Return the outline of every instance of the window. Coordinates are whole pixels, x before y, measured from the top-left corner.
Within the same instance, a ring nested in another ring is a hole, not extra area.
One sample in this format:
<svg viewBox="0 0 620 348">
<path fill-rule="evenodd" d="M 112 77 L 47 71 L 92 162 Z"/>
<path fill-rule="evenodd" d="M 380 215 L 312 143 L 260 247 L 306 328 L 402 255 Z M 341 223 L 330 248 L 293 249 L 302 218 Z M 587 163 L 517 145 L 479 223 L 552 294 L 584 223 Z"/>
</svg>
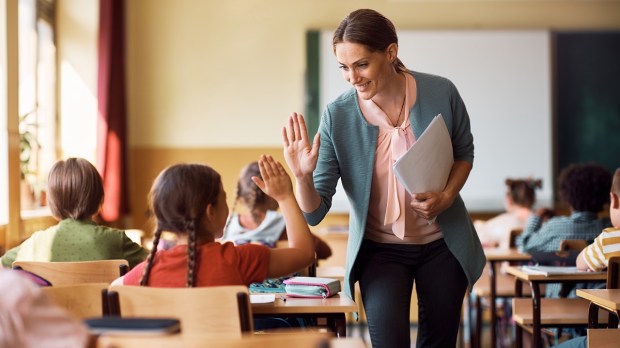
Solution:
<svg viewBox="0 0 620 348">
<path fill-rule="evenodd" d="M 20 143 L 20 171 L 22 180 L 21 211 L 35 210 L 45 205 L 45 186 L 49 169 L 57 157 L 57 151 L 56 84 L 56 55 L 54 25 L 54 0 L 19 0 L 18 14 L 19 18 L 19 121 Z"/>
</svg>

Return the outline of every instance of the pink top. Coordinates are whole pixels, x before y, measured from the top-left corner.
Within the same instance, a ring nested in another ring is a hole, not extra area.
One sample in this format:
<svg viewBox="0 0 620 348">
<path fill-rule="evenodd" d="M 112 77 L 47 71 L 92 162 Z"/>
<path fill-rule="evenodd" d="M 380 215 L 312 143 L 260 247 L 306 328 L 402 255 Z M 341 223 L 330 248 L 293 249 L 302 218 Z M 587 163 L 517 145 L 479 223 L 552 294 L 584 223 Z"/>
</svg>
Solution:
<svg viewBox="0 0 620 348">
<path fill-rule="evenodd" d="M 358 102 L 363 115 L 368 123 L 379 127 L 372 184 L 366 229 L 366 237 L 376 242 L 408 244 L 425 244 L 443 238 L 437 222 L 429 225 L 426 219 L 419 217 L 410 207 L 411 197 L 400 183 L 393 173 L 393 164 L 399 158 L 415 143 L 415 139 L 410 122 L 410 111 L 417 99 L 415 93 L 415 81 L 412 75 L 405 73 L 406 79 L 405 106 L 401 112 L 405 114 L 402 123 L 398 127 L 394 127 L 389 120 L 388 116 L 371 100 L 364 100 L 358 97 Z"/>
<path fill-rule="evenodd" d="M 15 271 L 0 268 L 0 328 L 0 347 L 86 347 L 89 342 L 89 335 L 86 326 L 79 320 L 73 317 L 65 310 L 53 304 L 34 283 L 27 278 Z"/>
</svg>

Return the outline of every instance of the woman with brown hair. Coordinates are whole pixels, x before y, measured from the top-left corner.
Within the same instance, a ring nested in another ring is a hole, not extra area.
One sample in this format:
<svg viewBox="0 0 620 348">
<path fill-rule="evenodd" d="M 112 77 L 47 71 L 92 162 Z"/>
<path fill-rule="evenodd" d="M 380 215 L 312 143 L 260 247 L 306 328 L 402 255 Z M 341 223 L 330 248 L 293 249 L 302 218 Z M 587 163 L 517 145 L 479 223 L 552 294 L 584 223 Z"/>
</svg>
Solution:
<svg viewBox="0 0 620 348">
<path fill-rule="evenodd" d="M 322 116 L 317 136 L 310 142 L 303 117 L 294 112 L 282 132 L 285 158 L 296 179 L 298 200 L 308 222 L 317 225 L 329 211 L 339 178 L 351 204 L 344 291 L 353 298 L 354 283 L 359 283 L 373 348 L 410 347 L 410 309 L 412 288 L 415 283 L 419 304 L 417 347 L 455 347 L 466 286 L 474 284 L 483 270 L 485 259 L 481 245 L 459 193 L 470 173 L 473 161 L 473 138 L 466 108 L 455 86 L 446 78 L 407 69 L 398 57 L 398 38 L 393 23 L 375 10 L 363 9 L 351 12 L 340 24 L 333 35 L 333 48 L 343 76 L 353 87 L 328 104 Z M 454 162 L 445 188 L 440 192 L 424 192 L 408 194 L 393 174 L 393 163 L 413 145 L 435 117 L 440 114 L 443 118 L 451 138 Z"/>
</svg>

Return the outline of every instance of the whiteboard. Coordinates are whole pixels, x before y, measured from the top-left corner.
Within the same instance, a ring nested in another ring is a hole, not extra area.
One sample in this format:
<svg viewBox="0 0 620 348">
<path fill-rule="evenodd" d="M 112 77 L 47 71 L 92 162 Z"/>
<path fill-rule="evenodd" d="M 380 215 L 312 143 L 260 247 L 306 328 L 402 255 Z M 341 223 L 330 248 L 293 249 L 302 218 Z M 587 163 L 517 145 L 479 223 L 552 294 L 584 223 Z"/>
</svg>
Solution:
<svg viewBox="0 0 620 348">
<path fill-rule="evenodd" d="M 535 30 L 413 30 L 398 32 L 399 42 L 399 57 L 409 69 L 443 76 L 451 80 L 460 92 L 469 113 L 475 148 L 474 166 L 461 195 L 469 211 L 487 212 L 504 210 L 505 178 L 533 177 L 543 179 L 543 188 L 537 191 L 537 206 L 552 206 L 553 196 L 551 62 L 551 37 L 549 31 Z M 324 30 L 320 36 L 320 111 L 324 110 L 326 104 L 351 87 L 343 78 L 332 50 L 332 31 Z M 340 184 L 333 201 L 332 212 L 349 212 L 349 204 Z"/>
</svg>

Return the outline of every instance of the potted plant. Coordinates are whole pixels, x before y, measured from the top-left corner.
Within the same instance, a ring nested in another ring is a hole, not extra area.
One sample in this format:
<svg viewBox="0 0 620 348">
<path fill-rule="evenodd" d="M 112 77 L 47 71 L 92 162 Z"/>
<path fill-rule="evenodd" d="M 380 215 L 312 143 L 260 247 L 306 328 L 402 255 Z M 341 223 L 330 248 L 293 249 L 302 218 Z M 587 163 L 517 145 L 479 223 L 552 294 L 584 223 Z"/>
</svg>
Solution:
<svg viewBox="0 0 620 348">
<path fill-rule="evenodd" d="M 36 135 L 36 131 L 39 125 L 32 119 L 36 116 L 36 111 L 33 110 L 19 117 L 19 129 L 20 141 L 19 145 L 20 157 L 21 198 L 22 200 L 22 209 L 32 209 L 35 204 L 35 196 L 33 186 L 35 184 L 37 171 L 35 166 L 30 162 L 33 158 L 33 153 L 38 150 L 39 146 Z"/>
</svg>

